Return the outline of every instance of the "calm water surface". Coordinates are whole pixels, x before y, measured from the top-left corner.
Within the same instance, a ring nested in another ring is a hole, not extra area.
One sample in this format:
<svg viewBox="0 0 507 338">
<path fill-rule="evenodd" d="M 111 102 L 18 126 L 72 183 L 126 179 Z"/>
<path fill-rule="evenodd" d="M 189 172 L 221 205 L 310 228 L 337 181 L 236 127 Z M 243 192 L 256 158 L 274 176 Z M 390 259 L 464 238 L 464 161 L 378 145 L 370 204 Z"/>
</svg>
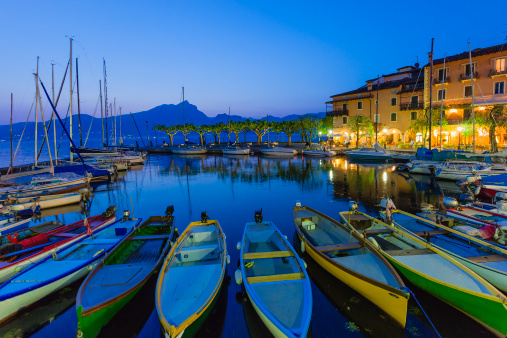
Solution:
<svg viewBox="0 0 507 338">
<path fill-rule="evenodd" d="M 377 214 L 380 200 L 388 196 L 393 198 L 398 208 L 411 212 L 418 212 L 420 203 L 438 204 L 444 196 L 452 196 L 459 193 L 453 184 L 440 186 L 426 178 L 405 177 L 393 172 L 392 164 L 352 164 L 344 158 L 326 159 L 274 159 L 258 157 L 232 157 L 218 156 L 184 157 L 161 155 L 151 156 L 144 167 L 135 168 L 120 176 L 117 182 L 95 186 L 95 196 L 88 212 L 90 216 L 101 213 L 110 205 L 116 205 L 119 212 L 133 207 L 135 217 L 146 219 L 153 215 L 162 215 L 168 205 L 175 205 L 175 223 L 181 233 L 190 221 L 199 220 L 201 211 L 207 211 L 210 218 L 218 220 L 226 233 L 231 262 L 228 267 L 228 280 L 212 313 L 202 327 L 199 335 L 203 337 L 270 337 L 269 333 L 233 278 L 239 256 L 236 244 L 240 239 L 246 222 L 253 221 L 254 210 L 262 208 L 265 220 L 270 220 L 299 247 L 294 235 L 292 211 L 296 199 L 338 220 L 338 212 L 345 210 L 350 199 L 359 201 L 361 210 L 373 215 Z M 333 277 L 317 265 L 308 257 L 303 256 L 308 264 L 308 271 L 311 278 L 314 303 L 311 329 L 313 337 L 362 336 L 391 337 L 432 337 L 436 335 L 417 303 L 411 298 L 406 329 L 401 329 L 366 299 Z M 0 337 L 75 337 L 77 324 L 75 298 L 80 281 L 45 299 L 0 328 Z M 102 337 L 159 337 L 161 331 L 154 305 L 155 278 L 102 330 Z M 480 326 L 449 306 L 408 284 L 442 336 L 488 336 L 487 332 Z M 82 219 L 84 215 L 77 206 L 47 211 L 41 221 L 56 219 L 69 223 Z"/>
</svg>

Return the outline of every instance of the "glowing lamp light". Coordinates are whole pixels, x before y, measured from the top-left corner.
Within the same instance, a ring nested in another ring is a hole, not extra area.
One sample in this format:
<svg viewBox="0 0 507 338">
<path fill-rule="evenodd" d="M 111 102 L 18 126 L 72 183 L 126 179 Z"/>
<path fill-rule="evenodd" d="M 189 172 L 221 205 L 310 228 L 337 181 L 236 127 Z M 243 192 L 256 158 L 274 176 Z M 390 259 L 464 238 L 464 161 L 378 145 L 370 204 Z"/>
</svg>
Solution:
<svg viewBox="0 0 507 338">
<path fill-rule="evenodd" d="M 330 128 L 328 131 L 328 134 L 332 134 L 333 132 L 332 128 L 331 130 Z"/>
<path fill-rule="evenodd" d="M 321 135 L 322 134 L 319 130 L 318 134 Z"/>
<path fill-rule="evenodd" d="M 461 133 L 462 132 L 464 128 L 460 126 L 458 128 L 457 126 L 457 131 Z"/>
<path fill-rule="evenodd" d="M 478 107 L 479 112 L 480 111 L 483 111 L 487 108 L 483 106 L 479 106 L 481 107 Z"/>
<path fill-rule="evenodd" d="M 452 113 L 457 113 L 457 109 L 450 109 L 449 112 Z"/>
<path fill-rule="evenodd" d="M 383 132 L 386 133 L 388 132 L 388 129 L 383 129 Z"/>
</svg>

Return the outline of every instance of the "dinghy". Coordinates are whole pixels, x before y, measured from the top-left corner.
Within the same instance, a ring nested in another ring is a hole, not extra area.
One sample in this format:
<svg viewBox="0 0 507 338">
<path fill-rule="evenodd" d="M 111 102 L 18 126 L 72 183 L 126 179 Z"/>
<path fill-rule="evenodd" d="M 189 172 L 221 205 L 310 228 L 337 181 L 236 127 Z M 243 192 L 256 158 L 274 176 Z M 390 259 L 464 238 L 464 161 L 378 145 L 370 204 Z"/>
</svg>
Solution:
<svg viewBox="0 0 507 338">
<path fill-rule="evenodd" d="M 317 263 L 334 276 L 364 296 L 390 316 L 401 326 L 405 328 L 409 293 L 404 290 L 405 285 L 398 274 L 389 263 L 370 242 L 364 240 L 360 235 L 333 219 L 309 207 L 303 207 L 297 203 L 293 213 L 297 236 L 301 242 L 301 251 L 306 252 Z"/>
<path fill-rule="evenodd" d="M 356 211 L 341 212 L 340 217 L 349 227 L 375 245 L 382 254 L 413 284 L 461 311 L 481 324 L 496 335 L 505 336 L 507 332 L 507 299 L 504 294 L 474 272 L 444 252 L 416 236 L 394 226 L 389 225 L 366 214 Z"/>
<path fill-rule="evenodd" d="M 306 337 L 309 329 L 312 310 L 312 295 L 310 281 L 303 262 L 289 243 L 272 222 L 262 220 L 262 211 L 257 211 L 255 215 L 255 221 L 246 224 L 241 243 L 237 243 L 241 251 L 240 256 L 240 270 L 237 270 L 235 275 L 238 283 L 243 283 L 246 292 L 256 312 L 274 337 Z"/>
<path fill-rule="evenodd" d="M 80 288 L 77 295 L 76 305 L 78 321 L 78 335 L 85 337 L 96 337 L 103 326 L 109 322 L 123 306 L 131 300 L 160 266 L 167 254 L 174 238 L 173 215 L 174 208 L 172 206 L 167 209 L 165 217 L 152 216 L 118 244 L 91 272 L 85 279 Z"/>
<path fill-rule="evenodd" d="M 8 213 L 33 208 L 38 206 L 41 209 L 45 209 L 63 206 L 65 205 L 79 203 L 82 201 L 88 201 L 91 194 L 88 189 L 81 189 L 80 191 L 75 193 L 61 194 L 21 198 L 10 198 L 4 201 L 3 205 L 0 209 L 0 213 Z"/>
<path fill-rule="evenodd" d="M 56 251 L 52 250 L 50 256 L 14 276 L 0 285 L 0 323 L 5 321 L 33 303 L 54 292 L 86 276 L 103 257 L 110 250 L 139 224 L 140 220 L 125 219 L 112 223 L 89 235 L 79 238 L 79 240 Z"/>
<path fill-rule="evenodd" d="M 227 254 L 225 236 L 217 220 L 209 220 L 207 215 L 205 211 L 201 215 L 201 222 L 191 222 L 185 231 L 179 237 L 164 262 L 157 281 L 156 292 L 156 307 L 160 322 L 167 338 L 172 338 L 188 336 L 192 337 L 201 324 L 211 311 L 223 284 L 226 266 L 230 259 Z"/>
</svg>

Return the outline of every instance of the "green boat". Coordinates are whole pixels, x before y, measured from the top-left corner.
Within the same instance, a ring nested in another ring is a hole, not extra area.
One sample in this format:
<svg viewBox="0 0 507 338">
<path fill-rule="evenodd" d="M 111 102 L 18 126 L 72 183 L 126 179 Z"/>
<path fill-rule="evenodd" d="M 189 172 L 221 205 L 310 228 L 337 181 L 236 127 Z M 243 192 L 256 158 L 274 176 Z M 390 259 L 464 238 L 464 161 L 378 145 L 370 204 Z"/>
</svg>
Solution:
<svg viewBox="0 0 507 338">
<path fill-rule="evenodd" d="M 171 205 L 166 212 L 166 216 L 155 216 L 151 217 L 141 225 L 120 243 L 91 272 L 81 285 L 77 295 L 76 303 L 78 322 L 78 336 L 86 338 L 97 336 L 102 328 L 129 302 L 148 280 L 159 268 L 167 254 L 175 238 L 172 213 L 174 209 Z"/>
<path fill-rule="evenodd" d="M 413 284 L 449 304 L 478 322 L 494 334 L 503 337 L 507 336 L 507 297 L 500 291 L 474 272 L 447 254 L 416 236 L 357 211 L 341 212 L 340 217 L 346 224 L 374 244 L 385 257 Z"/>
</svg>

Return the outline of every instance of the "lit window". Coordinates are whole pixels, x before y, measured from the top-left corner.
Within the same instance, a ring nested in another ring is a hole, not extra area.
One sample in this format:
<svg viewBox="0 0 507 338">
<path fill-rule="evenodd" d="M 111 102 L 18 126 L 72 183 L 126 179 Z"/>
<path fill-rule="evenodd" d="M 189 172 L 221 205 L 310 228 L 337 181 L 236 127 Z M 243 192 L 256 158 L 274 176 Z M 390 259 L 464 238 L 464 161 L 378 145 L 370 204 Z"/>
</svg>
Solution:
<svg viewBox="0 0 507 338">
<path fill-rule="evenodd" d="M 358 110 L 362 110 L 363 108 L 363 103 L 364 102 L 361 101 L 357 102 L 357 108 Z"/>
<path fill-rule="evenodd" d="M 418 143 L 422 143 L 423 141 L 423 137 L 422 132 L 421 134 L 420 132 L 416 134 L 416 137 L 415 142 Z"/>
<path fill-rule="evenodd" d="M 445 100 L 446 98 L 446 92 L 445 88 L 442 92 L 441 88 L 439 91 L 438 89 L 438 100 Z M 443 97 L 442 95 L 443 92 Z"/>
<path fill-rule="evenodd" d="M 495 94 L 504 94 L 505 92 L 505 82 L 496 82 L 495 85 Z"/>
<path fill-rule="evenodd" d="M 391 98 L 391 106 L 396 106 L 397 104 L 397 98 L 395 97 L 393 98 Z"/>
<path fill-rule="evenodd" d="M 494 62 L 494 69 L 499 72 L 502 72 L 506 70 L 506 58 L 499 58 L 501 59 L 496 59 Z"/>
<path fill-rule="evenodd" d="M 411 111 L 411 120 L 414 121 L 412 120 L 417 120 L 417 112 L 413 111 L 412 113 Z"/>
<path fill-rule="evenodd" d="M 391 122 L 396 122 L 397 120 L 397 113 L 391 113 L 390 119 L 391 117 Z"/>
<path fill-rule="evenodd" d="M 470 86 L 465 86 L 464 91 L 464 97 L 471 97 L 472 95 L 472 87 Z"/>
</svg>

